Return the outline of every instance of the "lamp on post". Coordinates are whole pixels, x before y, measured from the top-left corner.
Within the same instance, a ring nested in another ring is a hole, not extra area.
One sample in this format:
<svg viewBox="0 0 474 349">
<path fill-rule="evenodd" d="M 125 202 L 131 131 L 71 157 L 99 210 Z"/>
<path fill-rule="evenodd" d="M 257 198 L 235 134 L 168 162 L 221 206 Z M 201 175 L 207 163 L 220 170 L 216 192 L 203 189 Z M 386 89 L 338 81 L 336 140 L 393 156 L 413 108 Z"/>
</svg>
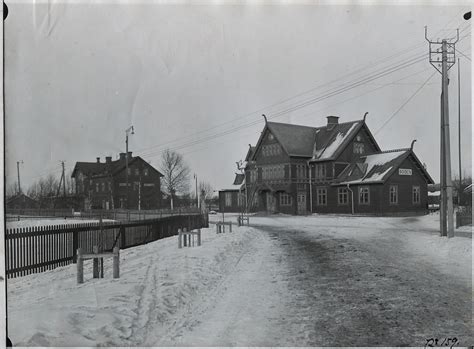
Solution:
<svg viewBox="0 0 474 349">
<path fill-rule="evenodd" d="M 129 134 L 134 135 L 134 128 L 135 127 L 131 126 L 125 130 L 126 136 L 126 141 L 125 139 L 126 145 L 126 152 L 125 156 L 126 166 L 126 207 L 128 210 L 129 206 L 129 188 L 128 171 L 129 173 L 128 166 L 128 159 L 129 155 L 128 148 L 128 140 Z"/>
</svg>

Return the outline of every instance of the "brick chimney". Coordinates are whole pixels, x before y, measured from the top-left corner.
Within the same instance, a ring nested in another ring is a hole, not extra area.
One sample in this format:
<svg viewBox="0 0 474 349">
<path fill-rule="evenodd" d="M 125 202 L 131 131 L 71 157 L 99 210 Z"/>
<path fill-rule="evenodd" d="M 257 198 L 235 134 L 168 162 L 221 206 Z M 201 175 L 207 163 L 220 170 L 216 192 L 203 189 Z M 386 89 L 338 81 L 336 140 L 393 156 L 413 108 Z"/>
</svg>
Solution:
<svg viewBox="0 0 474 349">
<path fill-rule="evenodd" d="M 112 157 L 111 156 L 107 156 L 106 158 L 105 156 L 106 163 L 111 163 L 112 159 Z"/>
<path fill-rule="evenodd" d="M 327 116 L 327 129 L 329 130 L 333 129 L 337 124 L 338 126 L 338 121 L 339 117 L 335 116 Z"/>
<path fill-rule="evenodd" d="M 129 151 L 128 154 L 128 159 L 131 160 L 132 158 L 132 152 Z"/>
<path fill-rule="evenodd" d="M 122 160 L 125 160 L 126 153 L 119 153 L 120 158 L 118 159 Z"/>
<path fill-rule="evenodd" d="M 100 157 L 98 157 L 96 159 L 98 164 L 99 162 L 100 164 Z"/>
</svg>

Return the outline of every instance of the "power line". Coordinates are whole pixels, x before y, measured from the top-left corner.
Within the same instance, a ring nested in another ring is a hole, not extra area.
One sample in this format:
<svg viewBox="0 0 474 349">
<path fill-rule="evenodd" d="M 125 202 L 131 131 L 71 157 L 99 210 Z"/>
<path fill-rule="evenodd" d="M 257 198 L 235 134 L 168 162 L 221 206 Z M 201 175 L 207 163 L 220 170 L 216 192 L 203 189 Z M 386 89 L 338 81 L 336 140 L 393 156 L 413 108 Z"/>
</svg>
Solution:
<svg viewBox="0 0 474 349">
<path fill-rule="evenodd" d="M 382 125 L 374 134 L 375 135 L 381 131 L 379 130 L 382 130 L 403 108 L 405 106 L 409 103 L 428 82 L 435 74 L 437 72 L 433 72 L 425 81 L 409 98 L 392 114 Z"/>
</svg>

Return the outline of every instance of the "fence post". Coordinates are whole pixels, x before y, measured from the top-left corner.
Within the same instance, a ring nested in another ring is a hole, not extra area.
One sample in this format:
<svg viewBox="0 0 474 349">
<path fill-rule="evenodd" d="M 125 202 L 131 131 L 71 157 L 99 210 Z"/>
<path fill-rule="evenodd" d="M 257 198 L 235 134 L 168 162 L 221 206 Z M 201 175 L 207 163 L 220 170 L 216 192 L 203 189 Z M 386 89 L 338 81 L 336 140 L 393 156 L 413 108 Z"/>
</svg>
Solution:
<svg viewBox="0 0 474 349">
<path fill-rule="evenodd" d="M 83 277 L 83 268 L 82 249 L 80 248 L 78 248 L 76 252 L 75 250 L 75 254 L 77 254 L 77 282 L 78 284 L 82 284 L 84 282 Z"/>
<path fill-rule="evenodd" d="M 75 263 L 77 262 L 78 240 L 78 236 L 79 232 L 77 230 L 73 230 L 73 263 Z"/>
<path fill-rule="evenodd" d="M 98 258 L 93 258 L 93 278 L 99 278 L 99 271 Z M 93 253 L 96 254 L 98 253 L 98 246 L 94 245 L 96 246 L 93 246 Z"/>
<path fill-rule="evenodd" d="M 178 229 L 178 248 L 182 248 L 182 233 L 181 229 Z"/>
<path fill-rule="evenodd" d="M 201 229 L 198 229 L 197 240 L 198 247 L 199 246 L 201 246 Z"/>
<path fill-rule="evenodd" d="M 119 278 L 120 273 L 120 269 L 119 265 L 120 261 L 119 246 L 118 248 L 117 246 L 113 248 L 113 255 L 114 253 L 113 260 L 113 278 Z"/>
<path fill-rule="evenodd" d="M 187 236 L 186 234 L 182 234 L 185 236 L 183 236 L 184 244 L 183 242 L 184 247 L 188 246 L 187 241 Z M 186 233 L 187 231 L 187 229 L 185 228 L 183 228 L 183 232 Z"/>
<path fill-rule="evenodd" d="M 120 228 L 120 233 L 121 241 L 120 248 L 124 249 L 126 246 L 126 238 L 125 233 L 126 235 L 126 230 L 124 226 L 122 224 Z"/>
</svg>

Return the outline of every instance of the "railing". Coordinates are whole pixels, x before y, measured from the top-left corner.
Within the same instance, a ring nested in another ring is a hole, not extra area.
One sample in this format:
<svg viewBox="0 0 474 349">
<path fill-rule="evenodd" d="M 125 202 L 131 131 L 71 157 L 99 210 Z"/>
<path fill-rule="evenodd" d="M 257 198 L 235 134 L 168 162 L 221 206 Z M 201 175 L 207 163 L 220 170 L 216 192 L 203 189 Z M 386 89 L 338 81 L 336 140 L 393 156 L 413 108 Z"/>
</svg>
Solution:
<svg viewBox="0 0 474 349">
<path fill-rule="evenodd" d="M 458 228 L 461 226 L 472 225 L 472 208 L 465 208 L 456 212 L 456 228 Z"/>
<path fill-rule="evenodd" d="M 149 219 L 200 213 L 199 209 L 195 207 L 183 207 L 172 210 L 168 209 L 150 210 L 126 210 L 122 209 L 110 210 L 91 210 L 75 212 L 71 209 L 6 209 L 6 215 L 7 221 L 12 221 L 24 219 L 39 218 L 53 218 L 57 217 L 83 219 L 99 219 L 99 218 L 130 222 L 131 221 L 147 220 Z"/>
<path fill-rule="evenodd" d="M 189 214 L 187 215 L 173 216 L 126 223 L 89 223 L 6 229 L 5 236 L 5 249 L 6 273 L 9 278 L 27 275 L 33 273 L 41 272 L 76 262 L 78 248 L 82 248 L 83 253 L 93 253 L 93 246 L 101 246 L 101 251 L 110 251 L 115 245 L 122 249 L 140 245 L 177 234 L 179 229 L 185 227 L 189 230 L 208 226 L 208 216 L 204 214 Z"/>
</svg>

